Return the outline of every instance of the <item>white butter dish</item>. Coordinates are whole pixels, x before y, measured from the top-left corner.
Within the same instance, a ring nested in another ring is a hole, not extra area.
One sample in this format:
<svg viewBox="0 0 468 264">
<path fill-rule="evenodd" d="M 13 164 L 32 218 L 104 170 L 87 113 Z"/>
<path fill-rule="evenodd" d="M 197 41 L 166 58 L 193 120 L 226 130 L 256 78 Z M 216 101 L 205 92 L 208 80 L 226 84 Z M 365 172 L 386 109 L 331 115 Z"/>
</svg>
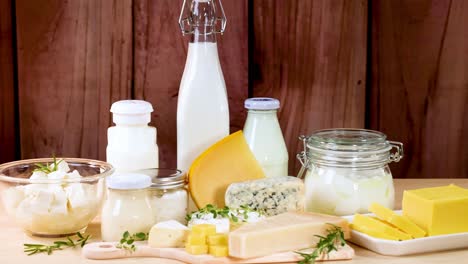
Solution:
<svg viewBox="0 0 468 264">
<path fill-rule="evenodd" d="M 423 253 L 457 249 L 468 248 L 468 232 L 456 234 L 434 236 L 402 241 L 397 241 L 375 238 L 355 230 L 351 230 L 351 238 L 347 240 L 353 243 L 383 255 L 396 256 L 400 256 Z M 344 216 L 351 224 L 353 220 L 354 215 L 350 216 Z M 401 214 L 401 210 L 394 212 Z M 365 214 L 368 215 L 374 216 L 374 214 Z"/>
</svg>

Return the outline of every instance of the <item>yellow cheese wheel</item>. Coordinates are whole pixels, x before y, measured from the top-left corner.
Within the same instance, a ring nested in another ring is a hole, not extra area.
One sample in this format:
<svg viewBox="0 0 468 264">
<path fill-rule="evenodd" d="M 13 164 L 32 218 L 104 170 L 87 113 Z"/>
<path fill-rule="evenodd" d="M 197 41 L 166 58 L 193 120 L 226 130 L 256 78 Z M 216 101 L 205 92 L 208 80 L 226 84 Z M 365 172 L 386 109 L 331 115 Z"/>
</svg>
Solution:
<svg viewBox="0 0 468 264">
<path fill-rule="evenodd" d="M 225 204 L 224 200 L 226 188 L 232 183 L 264 178 L 265 175 L 260 165 L 251 151 L 241 130 L 224 138 L 212 146 L 200 155 L 193 163 L 189 171 L 189 187 L 192 197 L 198 208 L 204 207 L 208 204 L 212 204 L 222 208 Z"/>
</svg>

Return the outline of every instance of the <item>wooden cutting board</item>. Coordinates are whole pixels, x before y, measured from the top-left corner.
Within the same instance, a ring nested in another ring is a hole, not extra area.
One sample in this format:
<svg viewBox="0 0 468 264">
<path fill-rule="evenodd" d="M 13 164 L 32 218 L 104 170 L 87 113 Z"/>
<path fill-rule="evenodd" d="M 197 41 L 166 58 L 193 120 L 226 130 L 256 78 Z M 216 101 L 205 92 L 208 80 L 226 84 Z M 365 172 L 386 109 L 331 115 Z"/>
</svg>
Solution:
<svg viewBox="0 0 468 264">
<path fill-rule="evenodd" d="M 285 252 L 257 258 L 247 259 L 240 259 L 229 257 L 214 257 L 210 255 L 193 255 L 188 253 L 182 248 L 154 248 L 150 247 L 146 244 L 142 243 L 137 244 L 137 248 L 135 252 L 130 252 L 123 249 L 116 248 L 116 243 L 104 242 L 86 244 L 82 251 L 83 256 L 89 259 L 101 260 L 140 257 L 150 257 L 171 259 L 193 264 L 239 264 L 243 263 L 247 264 L 264 263 L 275 263 L 296 262 L 302 260 L 302 257 L 296 253 L 292 252 Z M 341 260 L 352 259 L 354 255 L 354 250 L 347 245 L 336 251 L 332 252 L 327 256 L 323 256 L 317 260 Z M 301 251 L 307 253 L 312 251 L 313 249 Z"/>
</svg>

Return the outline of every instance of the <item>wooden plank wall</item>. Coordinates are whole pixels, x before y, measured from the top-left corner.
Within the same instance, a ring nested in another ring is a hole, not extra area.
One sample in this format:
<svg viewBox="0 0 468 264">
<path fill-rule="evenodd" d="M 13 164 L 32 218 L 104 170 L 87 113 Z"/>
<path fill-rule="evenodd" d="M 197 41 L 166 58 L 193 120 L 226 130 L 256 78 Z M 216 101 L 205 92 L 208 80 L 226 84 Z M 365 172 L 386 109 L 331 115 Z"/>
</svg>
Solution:
<svg viewBox="0 0 468 264">
<path fill-rule="evenodd" d="M 434 178 L 455 177 L 468 177 L 468 29 L 468 1 L 459 0 L 447 1 L 434 0 L 416 1 L 409 0 L 401 1 L 392 1 L 381 0 L 372 2 L 372 74 L 370 119 L 371 128 L 385 132 L 394 140 L 405 143 L 406 157 L 398 164 L 392 165 L 393 172 L 400 177 Z"/>
<path fill-rule="evenodd" d="M 41 157 L 56 155 L 105 159 L 105 150 L 107 138 L 106 129 L 111 123 L 109 107 L 112 102 L 121 98 L 129 98 L 131 91 L 132 53 L 132 0 L 96 1 L 68 1 L 54 0 L 40 1 L 16 0 L 16 7 L 18 46 L 19 96 L 21 151 L 22 158 Z"/>
<path fill-rule="evenodd" d="M 134 9 L 135 39 L 135 98 L 147 100 L 153 104 L 155 111 L 152 116 L 153 123 L 158 129 L 158 145 L 160 149 L 160 167 L 176 167 L 176 116 L 178 91 L 186 59 L 189 36 L 183 37 L 176 20 L 179 16 L 181 7 L 180 1 L 166 0 L 157 1 L 145 0 L 135 2 Z M 231 131 L 242 129 L 245 118 L 243 107 L 243 102 L 248 95 L 248 37 L 247 0 L 241 1 L 224 1 L 224 7 L 229 23 L 225 35 L 218 37 L 219 54 L 229 96 L 229 100 L 231 123 Z"/>
<path fill-rule="evenodd" d="M 12 16 L 13 8 L 10 1 L 0 1 L 0 162 L 13 160 L 17 158 L 16 145 L 16 138 L 15 109 L 16 105 L 14 93 L 14 59 L 13 35 L 14 31 L 12 23 Z"/>
<path fill-rule="evenodd" d="M 245 0 L 239 1 L 223 0 L 228 22 L 226 34 L 219 38 L 219 52 L 229 94 L 232 132 L 241 129 L 245 119 L 243 100 L 249 96 L 267 96 L 279 98 L 283 105 L 279 116 L 290 153 L 290 173 L 294 175 L 299 168 L 295 156 L 302 146 L 296 138 L 302 134 L 309 134 L 316 129 L 332 127 L 366 127 L 381 130 L 389 135 L 390 139 L 404 142 L 407 155 L 400 164 L 391 166 L 396 177 L 468 177 L 468 118 L 466 112 L 468 101 L 468 33 L 463 25 L 467 25 L 468 3 L 462 0 L 403 0 L 397 1 L 371 0 Z M 176 22 L 182 1 L 166 0 L 116 0 L 102 1 L 84 0 L 74 1 L 52 0 L 37 1 L 19 0 L 0 0 L 0 163 L 14 159 L 58 155 L 105 159 L 106 129 L 111 123 L 110 104 L 116 100 L 132 98 L 149 100 L 155 107 L 152 124 L 158 127 L 158 140 L 162 166 L 175 167 L 176 134 L 175 123 L 178 88 L 186 58 L 188 37 L 182 37 Z M 15 84 L 15 71 L 19 80 Z M 15 121 L 15 108 L 19 116 Z M 15 136 L 19 137 L 15 146 Z"/>
<path fill-rule="evenodd" d="M 320 0 L 312 1 L 305 0 L 289 1 L 262 0 L 255 1 L 253 13 L 254 29 L 254 48 L 253 65 L 254 69 L 253 84 L 253 95 L 279 98 L 283 106 L 279 115 L 289 154 L 290 173 L 297 174 L 300 164 L 295 157 L 298 152 L 302 151 L 303 145 L 298 139 L 298 135 L 310 135 L 314 130 L 335 127 L 350 127 L 363 128 L 365 119 L 366 48 L 367 40 L 367 2 L 362 0 L 356 1 L 341 0 L 337 1 Z"/>
</svg>

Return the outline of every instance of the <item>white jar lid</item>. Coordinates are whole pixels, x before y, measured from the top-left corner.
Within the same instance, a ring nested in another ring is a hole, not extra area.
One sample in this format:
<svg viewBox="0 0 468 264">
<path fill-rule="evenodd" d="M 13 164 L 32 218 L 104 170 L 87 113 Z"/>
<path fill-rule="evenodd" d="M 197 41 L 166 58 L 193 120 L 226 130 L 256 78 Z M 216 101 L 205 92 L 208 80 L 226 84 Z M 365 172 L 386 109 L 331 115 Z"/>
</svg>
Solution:
<svg viewBox="0 0 468 264">
<path fill-rule="evenodd" d="M 124 190 L 129 190 L 142 189 L 150 187 L 152 183 L 151 177 L 147 175 L 135 173 L 117 173 L 119 174 L 114 174 L 108 177 L 106 180 L 107 187 L 111 189 Z"/>
<path fill-rule="evenodd" d="M 246 109 L 253 110 L 275 110 L 280 108 L 280 102 L 278 99 L 272 98 L 261 97 L 257 97 L 255 98 L 250 98 L 246 100 L 245 101 L 244 105 Z"/>
<path fill-rule="evenodd" d="M 118 101 L 112 104 L 110 111 L 113 113 L 113 122 L 116 124 L 126 124 L 130 125 L 145 124 L 149 124 L 151 117 L 150 113 L 154 111 L 153 107 L 152 107 L 151 103 L 141 100 L 121 100 L 123 101 Z"/>
<path fill-rule="evenodd" d="M 154 111 L 153 107 L 152 106 L 149 102 L 141 100 L 123 100 L 115 102 L 114 102 L 111 107 L 110 112 L 120 114 L 141 114 L 150 113 Z"/>
</svg>

